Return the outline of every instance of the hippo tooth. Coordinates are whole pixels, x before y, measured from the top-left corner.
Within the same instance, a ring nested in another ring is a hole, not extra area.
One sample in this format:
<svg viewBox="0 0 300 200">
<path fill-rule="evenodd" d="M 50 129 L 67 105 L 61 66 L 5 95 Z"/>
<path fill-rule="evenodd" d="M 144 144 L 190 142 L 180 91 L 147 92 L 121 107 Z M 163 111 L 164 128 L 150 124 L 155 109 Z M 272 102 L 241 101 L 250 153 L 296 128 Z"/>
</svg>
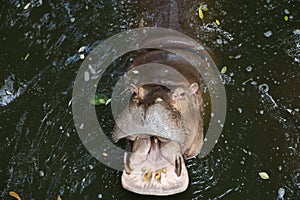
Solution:
<svg viewBox="0 0 300 200">
<path fill-rule="evenodd" d="M 124 167 L 127 174 L 130 174 L 133 170 L 133 168 L 129 161 L 127 153 L 125 153 L 124 156 Z"/>
<path fill-rule="evenodd" d="M 129 161 L 128 166 L 131 171 L 133 171 L 135 169 L 133 168 L 131 163 Z"/>
<path fill-rule="evenodd" d="M 175 161 L 175 172 L 178 177 L 181 175 L 181 172 L 182 168 L 181 170 L 182 166 L 181 167 L 182 163 L 182 159 L 180 155 L 178 155 Z"/>
<path fill-rule="evenodd" d="M 146 172 L 144 176 L 143 181 L 147 181 L 148 179 L 152 177 L 152 172 L 153 174 L 152 170 L 148 170 L 150 171 Z"/>
<path fill-rule="evenodd" d="M 163 169 L 162 167 L 162 173 L 166 174 L 167 169 L 166 168 L 165 166 Z"/>
<path fill-rule="evenodd" d="M 158 142 L 158 138 L 156 137 L 154 137 L 154 142 L 157 143 Z"/>
<path fill-rule="evenodd" d="M 161 171 L 159 170 L 157 170 L 155 174 L 155 179 L 158 179 L 156 180 L 160 179 L 161 175 Z"/>
</svg>

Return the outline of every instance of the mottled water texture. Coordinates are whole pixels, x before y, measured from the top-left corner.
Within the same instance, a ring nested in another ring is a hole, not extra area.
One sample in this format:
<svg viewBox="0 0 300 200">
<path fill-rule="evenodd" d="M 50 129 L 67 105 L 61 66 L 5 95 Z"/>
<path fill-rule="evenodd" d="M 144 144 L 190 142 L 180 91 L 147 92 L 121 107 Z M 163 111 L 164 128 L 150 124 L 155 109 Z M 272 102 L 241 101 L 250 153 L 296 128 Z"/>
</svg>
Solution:
<svg viewBox="0 0 300 200">
<path fill-rule="evenodd" d="M 122 31 L 137 27 L 141 19 L 136 8 L 137 1 L 51 1 L 25 1 L 10 0 L 1 2 L 0 23 L 1 56 L 0 93 L 0 199 L 9 199 L 8 191 L 15 191 L 24 199 L 56 199 L 59 194 L 62 199 L 133 199 L 141 197 L 122 189 L 120 182 L 121 172 L 106 167 L 93 158 L 81 143 L 76 131 L 71 110 L 72 96 L 72 87 L 78 70 L 82 62 L 80 54 L 86 54 L 107 38 Z M 227 117 L 220 140 L 211 153 L 203 159 L 195 158 L 187 161 L 190 178 L 190 186 L 186 192 L 165 199 L 300 199 L 300 33 L 300 4 L 298 0 L 286 0 L 280 1 L 264 0 L 258 1 L 247 0 L 243 1 L 193 1 L 182 16 L 187 23 L 185 28 L 190 28 L 194 33 L 193 37 L 208 47 L 219 69 L 226 67 L 226 72 L 222 75 L 227 93 Z M 114 85 L 130 63 L 131 55 L 125 55 L 111 65 L 98 86 L 99 93 L 110 96 Z M 109 106 L 96 106 L 100 124 L 109 137 L 114 123 Z M 201 21 L 197 10 L 201 2 L 208 8 Z M 264 180 L 259 177 L 258 172 L 267 172 L 270 179 Z M 82 52 L 78 53 L 81 46 L 86 46 Z M 161 199 L 152 197 L 142 197 L 146 199 Z M 220 22 L 218 26 L 216 20 Z"/>
</svg>

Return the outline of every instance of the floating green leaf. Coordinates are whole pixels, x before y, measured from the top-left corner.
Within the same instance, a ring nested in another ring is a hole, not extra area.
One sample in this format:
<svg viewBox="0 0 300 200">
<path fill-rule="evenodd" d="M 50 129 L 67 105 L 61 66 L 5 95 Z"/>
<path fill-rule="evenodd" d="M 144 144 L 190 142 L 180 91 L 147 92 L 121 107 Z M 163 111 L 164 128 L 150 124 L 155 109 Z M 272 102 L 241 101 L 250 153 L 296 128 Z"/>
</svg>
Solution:
<svg viewBox="0 0 300 200">
<path fill-rule="evenodd" d="M 102 94 L 96 94 L 94 98 L 92 99 L 91 100 L 91 104 L 96 105 L 106 105 L 110 102 L 107 102 L 111 100 L 110 99 L 104 95 Z"/>
<path fill-rule="evenodd" d="M 289 20 L 289 17 L 288 16 L 284 16 L 284 20 L 287 21 Z"/>
<path fill-rule="evenodd" d="M 198 9 L 199 18 L 202 19 L 204 18 L 204 15 L 202 9 L 202 5 L 201 3 Z"/>
<path fill-rule="evenodd" d="M 269 175 L 265 172 L 259 172 L 259 176 L 263 179 L 265 180 L 270 179 Z"/>
<path fill-rule="evenodd" d="M 221 69 L 221 73 L 224 74 L 227 72 L 227 66 L 225 66 Z"/>
</svg>

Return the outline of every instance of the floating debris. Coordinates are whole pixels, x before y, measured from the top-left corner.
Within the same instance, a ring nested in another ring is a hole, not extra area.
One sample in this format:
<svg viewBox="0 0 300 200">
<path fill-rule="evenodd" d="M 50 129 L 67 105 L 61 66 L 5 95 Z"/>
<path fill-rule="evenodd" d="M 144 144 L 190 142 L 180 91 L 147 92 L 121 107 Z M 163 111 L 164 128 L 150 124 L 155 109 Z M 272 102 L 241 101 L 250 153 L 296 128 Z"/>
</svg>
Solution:
<svg viewBox="0 0 300 200">
<path fill-rule="evenodd" d="M 284 20 L 287 21 L 289 20 L 289 17 L 288 16 L 284 16 Z"/>
<path fill-rule="evenodd" d="M 20 195 L 13 191 L 10 191 L 9 194 L 12 198 L 13 197 L 18 200 L 21 200 L 21 197 L 19 196 Z"/>
<path fill-rule="evenodd" d="M 268 38 L 272 36 L 272 32 L 273 31 L 269 30 L 265 32 L 264 31 L 264 36 Z"/>
<path fill-rule="evenodd" d="M 27 53 L 25 57 L 24 56 L 24 61 L 27 60 L 30 55 L 30 53 Z"/>
<path fill-rule="evenodd" d="M 227 72 L 227 66 L 225 66 L 221 69 L 221 73 L 224 74 Z"/>
<path fill-rule="evenodd" d="M 269 175 L 265 172 L 259 172 L 259 176 L 263 179 L 265 180 L 270 179 Z"/>
<path fill-rule="evenodd" d="M 66 157 L 67 153 L 66 151 L 64 154 L 60 159 L 60 161 L 61 161 Z"/>
<path fill-rule="evenodd" d="M 215 21 L 217 26 L 220 26 L 220 22 L 217 18 Z"/>
<path fill-rule="evenodd" d="M 82 61 L 85 57 L 85 55 L 84 54 L 80 54 L 80 58 Z"/>
<path fill-rule="evenodd" d="M 27 3 L 24 7 L 24 10 L 28 9 L 30 7 L 31 3 Z"/>
<path fill-rule="evenodd" d="M 84 52 L 84 51 L 86 48 L 86 46 L 83 46 L 79 48 L 78 53 L 80 53 Z"/>
<path fill-rule="evenodd" d="M 5 91 L 7 95 L 12 95 L 14 93 L 10 92 L 12 91 L 6 90 Z"/>
<path fill-rule="evenodd" d="M 106 96 L 103 94 L 96 94 L 94 98 L 91 100 L 91 104 L 96 105 L 108 105 L 111 101 L 111 99 L 110 99 Z"/>
<path fill-rule="evenodd" d="M 202 5 L 201 3 L 198 9 L 199 18 L 202 19 L 204 18 L 204 15 L 202 9 Z"/>
<path fill-rule="evenodd" d="M 204 11 L 208 11 L 208 9 L 207 4 L 202 4 L 202 10 Z"/>
<path fill-rule="evenodd" d="M 57 197 L 57 200 L 62 200 L 61 196 L 59 194 Z"/>
<path fill-rule="evenodd" d="M 70 22 L 73 23 L 75 22 L 75 18 L 73 16 L 71 19 L 70 17 Z"/>
</svg>

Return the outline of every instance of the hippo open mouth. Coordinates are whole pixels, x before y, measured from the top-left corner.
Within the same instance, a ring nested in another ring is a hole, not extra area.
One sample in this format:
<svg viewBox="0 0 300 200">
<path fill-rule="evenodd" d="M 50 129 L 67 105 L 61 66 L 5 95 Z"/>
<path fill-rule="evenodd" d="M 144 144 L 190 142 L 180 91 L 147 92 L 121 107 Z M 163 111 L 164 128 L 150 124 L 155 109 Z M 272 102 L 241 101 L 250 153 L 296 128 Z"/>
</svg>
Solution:
<svg viewBox="0 0 300 200">
<path fill-rule="evenodd" d="M 188 179 L 187 170 L 183 158 L 181 154 L 180 145 L 176 142 L 153 136 L 147 136 L 139 139 L 137 135 L 137 139 L 133 143 L 133 154 L 124 156 L 125 171 L 123 172 L 122 179 L 122 184 L 125 189 L 141 194 L 156 195 L 167 195 L 181 192 L 187 189 L 188 183 Z"/>
<path fill-rule="evenodd" d="M 135 103 L 125 112 L 121 116 L 117 124 L 121 124 L 114 132 L 114 140 L 125 138 L 130 142 L 131 154 L 125 152 L 124 159 L 124 169 L 122 176 L 122 186 L 126 189 L 140 194 L 155 195 L 167 195 L 182 192 L 188 187 L 188 175 L 182 154 L 182 146 L 185 140 L 186 132 L 180 119 L 180 113 L 173 108 L 167 103 L 162 98 L 158 97 L 155 104 L 149 106 L 145 111 L 144 104 L 139 105 Z M 123 123 L 125 119 L 128 123 Z"/>
<path fill-rule="evenodd" d="M 198 91 L 198 83 L 188 84 L 185 86 L 177 86 L 172 89 L 166 87 L 158 84 L 143 84 L 139 86 L 131 85 L 132 98 L 130 104 L 118 117 L 113 134 L 113 138 L 116 142 L 123 138 L 128 140 L 131 152 L 125 153 L 124 158 L 124 170 L 122 176 L 122 186 L 126 189 L 135 193 L 151 195 L 169 195 L 185 191 L 188 186 L 189 181 L 187 169 L 185 165 L 184 159 L 198 154 L 202 145 L 202 128 L 199 124 L 193 122 L 201 122 L 200 117 L 199 106 L 196 94 Z"/>
</svg>

